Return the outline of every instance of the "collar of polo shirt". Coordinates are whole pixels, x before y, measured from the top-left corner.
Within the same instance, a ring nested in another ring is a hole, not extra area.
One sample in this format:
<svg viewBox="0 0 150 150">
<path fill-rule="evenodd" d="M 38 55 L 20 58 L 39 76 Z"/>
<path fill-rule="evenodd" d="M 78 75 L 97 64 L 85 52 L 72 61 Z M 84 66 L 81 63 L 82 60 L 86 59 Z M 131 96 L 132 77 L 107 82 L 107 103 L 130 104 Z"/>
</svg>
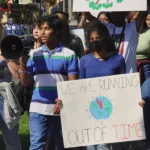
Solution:
<svg viewBox="0 0 150 150">
<path fill-rule="evenodd" d="M 56 51 L 57 52 L 62 50 L 63 45 L 60 43 L 56 46 L 56 48 L 51 51 Z M 41 49 L 41 50 L 45 52 L 49 51 L 49 50 L 45 44 L 44 44 Z"/>
</svg>

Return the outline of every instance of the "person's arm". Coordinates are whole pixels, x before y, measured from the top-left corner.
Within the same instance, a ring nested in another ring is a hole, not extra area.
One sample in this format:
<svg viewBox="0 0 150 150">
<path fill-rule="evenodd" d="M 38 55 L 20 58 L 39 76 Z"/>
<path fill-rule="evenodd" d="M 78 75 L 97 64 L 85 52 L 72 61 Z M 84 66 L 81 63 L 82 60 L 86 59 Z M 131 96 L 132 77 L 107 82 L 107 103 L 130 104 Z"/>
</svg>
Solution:
<svg viewBox="0 0 150 150">
<path fill-rule="evenodd" d="M 68 75 L 68 80 L 77 80 L 78 78 L 77 74 L 71 74 L 73 75 Z"/>
<path fill-rule="evenodd" d="M 19 73 L 20 71 L 20 76 L 21 84 L 25 87 L 30 87 L 28 86 L 32 85 L 33 81 L 33 63 L 31 59 L 29 57 L 28 62 L 26 59 L 25 57 L 21 57 L 20 60 L 20 68 Z M 26 60 L 27 61 L 27 66 L 26 64 Z"/>
<path fill-rule="evenodd" d="M 135 21 L 139 12 L 135 11 L 131 11 L 133 12 L 129 12 L 128 16 L 126 17 L 127 21 L 127 23 L 129 23 L 133 21 L 134 19 Z"/>
<path fill-rule="evenodd" d="M 84 17 L 82 14 L 81 19 L 78 25 L 78 28 L 85 28 L 86 20 L 85 15 Z"/>
</svg>

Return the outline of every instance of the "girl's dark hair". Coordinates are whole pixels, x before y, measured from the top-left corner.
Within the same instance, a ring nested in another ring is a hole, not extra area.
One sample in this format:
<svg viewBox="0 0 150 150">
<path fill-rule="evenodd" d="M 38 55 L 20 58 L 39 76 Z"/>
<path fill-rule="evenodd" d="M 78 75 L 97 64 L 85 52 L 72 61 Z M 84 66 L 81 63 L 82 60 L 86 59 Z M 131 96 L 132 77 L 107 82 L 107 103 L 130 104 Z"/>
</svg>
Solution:
<svg viewBox="0 0 150 150">
<path fill-rule="evenodd" d="M 39 17 L 33 22 L 33 26 L 38 26 L 39 24 L 40 17 Z"/>
<path fill-rule="evenodd" d="M 46 16 L 42 16 L 38 21 L 38 25 L 39 27 L 43 24 L 47 23 L 48 26 L 54 30 L 54 34 L 59 38 L 61 37 L 61 35 L 63 28 L 63 23 L 59 17 L 55 15 L 48 15 Z"/>
<path fill-rule="evenodd" d="M 61 37 L 61 41 L 64 46 L 67 46 L 69 41 L 70 41 L 69 36 L 70 38 L 70 30 L 68 22 L 64 21 L 62 21 L 63 25 L 62 36 Z"/>
<path fill-rule="evenodd" d="M 97 17 L 98 19 L 102 13 L 103 14 L 108 18 L 110 23 L 112 23 L 113 22 L 111 17 L 111 13 L 109 12 L 100 12 Z"/>
<path fill-rule="evenodd" d="M 146 22 L 146 19 L 147 17 L 150 13 L 150 11 L 148 11 L 144 22 L 140 31 L 140 33 L 142 33 L 147 29 L 148 29 Z"/>
<path fill-rule="evenodd" d="M 41 18 L 39 18 L 35 20 L 32 26 L 32 31 L 33 33 L 33 29 L 37 26 L 39 27 L 39 19 Z"/>
<path fill-rule="evenodd" d="M 92 23 L 88 31 L 87 37 L 86 39 L 87 47 L 90 42 L 90 37 L 91 33 L 95 31 L 96 32 L 99 34 L 102 40 L 103 47 L 106 53 L 107 52 L 111 52 L 116 51 L 115 45 L 114 41 L 110 35 L 108 30 L 106 26 L 103 24 L 99 22 L 94 22 L 96 23 Z"/>
</svg>

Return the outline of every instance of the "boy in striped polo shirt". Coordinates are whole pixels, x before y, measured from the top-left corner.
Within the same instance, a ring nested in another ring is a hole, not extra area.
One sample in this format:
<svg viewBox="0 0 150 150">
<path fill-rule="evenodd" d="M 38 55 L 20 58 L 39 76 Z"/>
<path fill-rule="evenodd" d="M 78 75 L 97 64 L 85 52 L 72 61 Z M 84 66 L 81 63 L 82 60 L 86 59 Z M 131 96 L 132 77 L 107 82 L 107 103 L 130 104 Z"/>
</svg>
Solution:
<svg viewBox="0 0 150 150">
<path fill-rule="evenodd" d="M 68 80 L 73 80 L 77 79 L 78 69 L 78 61 L 76 56 L 74 52 L 64 47 L 60 43 L 60 39 L 63 28 L 62 21 L 56 16 L 43 16 L 40 21 L 41 39 L 44 44 L 43 46 L 39 48 L 34 50 L 30 52 L 30 57 L 26 66 L 24 58 L 20 58 L 20 78 L 23 86 L 30 86 L 33 81 L 33 77 L 35 83 L 34 88 L 31 105 L 30 106 L 30 141 L 31 143 L 30 150 L 45 150 L 46 141 L 48 132 L 50 130 L 52 131 L 55 137 L 56 149 L 59 150 L 64 150 L 63 143 L 61 129 L 60 117 L 58 115 L 60 110 L 59 105 L 55 102 L 57 97 L 56 82 Z"/>
</svg>

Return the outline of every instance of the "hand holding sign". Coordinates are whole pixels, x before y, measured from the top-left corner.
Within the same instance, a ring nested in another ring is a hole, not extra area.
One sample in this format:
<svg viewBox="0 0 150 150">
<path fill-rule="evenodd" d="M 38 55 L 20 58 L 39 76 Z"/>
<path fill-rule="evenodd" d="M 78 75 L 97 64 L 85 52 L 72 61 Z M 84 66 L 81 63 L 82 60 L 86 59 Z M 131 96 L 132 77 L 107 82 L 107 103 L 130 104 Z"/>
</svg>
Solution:
<svg viewBox="0 0 150 150">
<path fill-rule="evenodd" d="M 139 105 L 142 107 L 144 107 L 145 103 L 145 101 L 143 99 L 140 103 L 139 101 Z"/>
<path fill-rule="evenodd" d="M 62 101 L 61 100 L 57 98 L 56 100 L 56 104 L 54 105 L 53 112 L 55 114 L 60 114 L 60 108 L 62 105 Z"/>
</svg>

